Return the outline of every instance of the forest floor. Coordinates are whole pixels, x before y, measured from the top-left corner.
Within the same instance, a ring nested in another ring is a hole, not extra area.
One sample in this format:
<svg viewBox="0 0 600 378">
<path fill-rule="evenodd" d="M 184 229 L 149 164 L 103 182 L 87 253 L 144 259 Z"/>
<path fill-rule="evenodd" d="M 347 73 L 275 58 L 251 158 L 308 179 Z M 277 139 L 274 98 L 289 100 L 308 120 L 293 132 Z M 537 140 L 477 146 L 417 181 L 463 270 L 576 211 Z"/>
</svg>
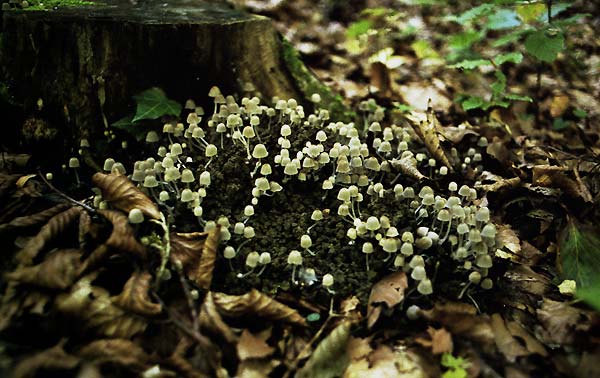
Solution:
<svg viewBox="0 0 600 378">
<path fill-rule="evenodd" d="M 82 144 L 80 160 L 49 176 L 44 166 L 12 169 L 5 161 L 0 179 L 0 234 L 6 256 L 0 264 L 5 277 L 0 312 L 0 372 L 20 377 L 72 376 L 217 377 L 600 377 L 600 279 L 600 68 L 600 7 L 589 2 L 553 3 L 549 13 L 545 2 L 508 2 L 474 8 L 463 2 L 453 6 L 441 1 L 233 1 L 235 6 L 272 18 L 281 34 L 300 52 L 303 62 L 353 109 L 353 123 L 332 121 L 317 99 L 300 109 L 294 101 L 259 102 L 212 93 L 216 109 L 199 110 L 190 103 L 181 109 L 180 121 L 164 128 L 158 142 L 136 143 L 121 149 L 121 130 L 110 131 L 107 144 L 116 162 L 85 165 L 96 153 Z M 164 93 L 157 89 L 138 98 L 138 110 L 169 103 Z M 261 157 L 258 146 L 265 146 L 269 156 Z M 104 165 L 104 174 L 89 168 Z M 161 182 L 153 187 L 148 176 Z"/>
</svg>

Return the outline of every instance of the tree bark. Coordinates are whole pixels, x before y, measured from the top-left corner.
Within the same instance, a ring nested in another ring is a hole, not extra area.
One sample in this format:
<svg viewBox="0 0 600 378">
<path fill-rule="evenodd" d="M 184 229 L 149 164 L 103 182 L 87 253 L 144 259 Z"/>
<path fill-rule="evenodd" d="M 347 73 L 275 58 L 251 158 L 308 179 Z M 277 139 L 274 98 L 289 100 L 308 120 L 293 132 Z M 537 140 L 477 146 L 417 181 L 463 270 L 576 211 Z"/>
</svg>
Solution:
<svg viewBox="0 0 600 378">
<path fill-rule="evenodd" d="M 90 137 L 131 111 L 133 95 L 154 86 L 162 88 L 170 98 L 183 102 L 188 98 L 203 100 L 212 85 L 218 85 L 224 93 L 241 93 L 245 83 L 251 83 L 263 97 L 295 98 L 302 102 L 314 92 L 319 92 L 326 102 L 336 103 L 342 109 L 339 99 L 321 85 L 299 59 L 297 54 L 288 44 L 284 44 L 268 18 L 244 13 L 220 3 L 184 0 L 173 0 L 165 7 L 160 2 L 150 1 L 134 5 L 129 3 L 63 8 L 47 11 L 4 11 L 2 41 L 0 49 L 0 81 L 7 86 L 12 96 L 30 113 L 36 112 L 38 97 L 43 100 L 45 113 L 53 124 L 68 122 L 78 137 Z"/>
</svg>

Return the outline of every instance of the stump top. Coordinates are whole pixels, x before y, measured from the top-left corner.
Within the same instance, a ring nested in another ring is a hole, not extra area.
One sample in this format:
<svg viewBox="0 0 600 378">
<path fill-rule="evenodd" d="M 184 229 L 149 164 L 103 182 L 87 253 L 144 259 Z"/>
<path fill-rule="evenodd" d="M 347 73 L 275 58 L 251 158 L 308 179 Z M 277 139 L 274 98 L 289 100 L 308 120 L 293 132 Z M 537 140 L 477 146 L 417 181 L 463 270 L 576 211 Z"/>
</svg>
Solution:
<svg viewBox="0 0 600 378">
<path fill-rule="evenodd" d="M 53 9 L 43 10 L 30 10 L 4 11 L 4 17 L 8 17 L 20 15 L 35 18 L 58 20 L 94 19 L 99 20 L 148 24 L 225 24 L 264 19 L 262 16 L 252 15 L 236 9 L 220 1 L 194 0 L 87 0 L 96 3 L 95 5 L 67 6 L 58 6 Z"/>
</svg>

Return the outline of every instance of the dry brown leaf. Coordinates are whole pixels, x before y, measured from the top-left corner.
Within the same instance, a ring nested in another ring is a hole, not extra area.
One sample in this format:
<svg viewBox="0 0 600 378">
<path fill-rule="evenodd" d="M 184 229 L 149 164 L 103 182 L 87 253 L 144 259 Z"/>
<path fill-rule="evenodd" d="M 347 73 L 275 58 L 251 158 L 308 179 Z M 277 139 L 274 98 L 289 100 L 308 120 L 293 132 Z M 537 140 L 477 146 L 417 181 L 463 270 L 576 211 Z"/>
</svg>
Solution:
<svg viewBox="0 0 600 378">
<path fill-rule="evenodd" d="M 352 296 L 345 299 L 340 303 L 339 314 L 343 315 L 343 318 L 355 324 L 359 323 L 362 319 L 362 315 L 359 308 L 360 302 L 357 296 Z"/>
<path fill-rule="evenodd" d="M 525 347 L 530 353 L 534 353 L 546 357 L 548 353 L 545 348 L 541 343 L 516 321 L 510 321 L 506 322 L 506 326 L 512 335 L 525 343 Z"/>
<path fill-rule="evenodd" d="M 80 249 L 85 247 L 86 242 L 86 238 L 90 231 L 92 224 L 92 219 L 88 212 L 82 211 L 79 218 L 78 239 Z"/>
<path fill-rule="evenodd" d="M 160 304 L 151 302 L 148 293 L 152 277 L 150 273 L 146 272 L 134 272 L 125 285 L 122 292 L 118 296 L 113 298 L 113 303 L 114 303 L 123 309 L 142 315 L 151 316 L 159 314 L 162 310 Z"/>
<path fill-rule="evenodd" d="M 447 156 L 440 143 L 440 139 L 437 132 L 444 130 L 443 129 L 432 108 L 429 106 L 424 118 L 421 113 L 412 112 L 409 118 L 415 131 L 433 158 L 440 163 L 448 168 L 450 172 L 453 172 L 453 168 Z"/>
<path fill-rule="evenodd" d="M 268 329 L 256 335 L 252 334 L 246 328 L 242 333 L 236 346 L 238 356 L 241 361 L 249 359 L 259 359 L 271 356 L 276 349 L 268 345 L 266 341 L 271 335 L 271 329 Z"/>
<path fill-rule="evenodd" d="M 204 245 L 208 236 L 208 232 L 194 232 L 190 233 L 170 233 L 170 242 L 171 250 L 170 259 L 172 263 L 179 261 L 183 267 L 183 271 L 187 277 L 196 282 L 196 275 L 199 265 L 200 259 Z"/>
<path fill-rule="evenodd" d="M 72 222 L 78 219 L 79 215 L 83 210 L 78 207 L 72 207 L 52 217 L 47 224 L 43 226 L 37 235 L 28 241 L 24 248 L 17 254 L 17 260 L 23 265 L 31 265 L 36 256 L 44 249 L 47 244 L 60 235 L 69 227 Z"/>
<path fill-rule="evenodd" d="M 537 310 L 537 316 L 542 326 L 538 333 L 543 341 L 548 344 L 557 344 L 562 345 L 569 344 L 573 344 L 578 334 L 586 332 L 592 327 L 592 323 L 596 315 L 592 312 L 579 309 L 572 306 L 565 302 L 559 302 L 547 299 L 543 299 L 542 307 Z"/>
<path fill-rule="evenodd" d="M 385 345 L 381 345 L 366 358 L 358 360 L 351 361 L 344 373 L 343 378 L 393 378 L 397 377 L 426 378 L 432 376 L 439 376 L 439 371 L 434 375 L 430 375 L 427 370 L 426 362 L 421 359 L 419 355 L 410 350 L 393 350 L 389 347 Z"/>
<path fill-rule="evenodd" d="M 59 204 L 52 207 L 36 213 L 34 214 L 18 217 L 11 220 L 10 222 L 0 225 L 0 232 L 4 232 L 20 228 L 35 226 L 42 223 L 47 222 L 50 218 L 62 212 L 71 206 L 67 204 Z"/>
<path fill-rule="evenodd" d="M 537 296 L 542 297 L 551 290 L 553 286 L 549 277 L 534 271 L 529 266 L 520 264 L 515 266 L 510 270 L 505 273 L 505 278 L 510 284 L 513 290 L 516 290 Z"/>
<path fill-rule="evenodd" d="M 519 261 L 520 259 L 521 246 L 520 241 L 514 230 L 511 229 L 509 225 L 501 224 L 496 224 L 496 231 L 497 229 L 496 238 L 496 244 L 498 248 L 504 248 L 511 252 L 506 254 L 508 258 L 514 261 Z M 506 256 L 499 256 L 500 257 L 504 257 Z M 498 256 L 498 252 L 496 255 Z"/>
<path fill-rule="evenodd" d="M 111 234 L 104 244 L 113 249 L 124 252 L 130 253 L 138 257 L 145 258 L 145 248 L 135 237 L 134 231 L 129 222 L 127 216 L 120 212 L 112 210 L 98 210 L 98 213 L 110 221 L 113 227 Z"/>
<path fill-rule="evenodd" d="M 96 340 L 82 347 L 77 353 L 78 356 L 85 360 L 91 361 L 97 364 L 109 363 L 118 365 L 132 371 L 141 372 L 149 366 L 150 357 L 146 353 L 140 346 L 126 339 L 116 339 L 102 339 Z"/>
<path fill-rule="evenodd" d="M 93 273 L 83 277 L 73 285 L 70 292 L 58 295 L 55 300 L 55 305 L 58 310 L 63 313 L 74 317 L 80 319 L 83 324 L 84 328 L 92 330 L 99 335 L 111 338 L 130 338 L 146 329 L 147 321 L 141 317 L 133 314 L 127 313 L 113 303 L 110 298 L 108 291 L 100 287 L 92 286 L 91 283 L 98 273 Z"/>
<path fill-rule="evenodd" d="M 493 183 L 493 184 L 476 185 L 475 188 L 482 191 L 487 192 L 497 192 L 503 189 L 508 188 L 515 188 L 519 186 L 522 180 L 518 177 L 507 179 L 502 179 Z"/>
<path fill-rule="evenodd" d="M 199 264 L 196 270 L 194 271 L 193 276 L 194 281 L 203 289 L 209 290 L 212 282 L 213 272 L 217 254 L 217 250 L 220 239 L 221 231 L 221 226 L 219 225 L 208 232 L 208 236 L 203 246 Z"/>
<path fill-rule="evenodd" d="M 495 342 L 498 349 L 505 357 L 510 362 L 515 362 L 516 358 L 519 357 L 529 355 L 529 352 L 512 336 L 500 314 L 491 314 L 491 325 L 494 335 Z"/>
<path fill-rule="evenodd" d="M 101 189 L 103 198 L 116 208 L 127 213 L 134 208 L 141 210 L 147 217 L 157 220 L 161 218 L 160 212 L 154 202 L 141 191 L 124 175 L 110 174 L 106 174 L 98 172 L 92 176 L 93 183 Z"/>
<path fill-rule="evenodd" d="M 35 354 L 20 361 L 13 370 L 12 375 L 15 378 L 24 378 L 37 377 L 41 371 L 57 371 L 72 370 L 79 364 L 80 360 L 79 358 L 66 353 L 63 348 L 66 343 L 66 339 L 61 341 L 53 347 Z"/>
<path fill-rule="evenodd" d="M 473 130 L 471 125 L 467 122 L 465 122 L 458 126 L 459 127 L 453 126 L 449 126 L 443 127 L 440 133 L 444 139 L 456 144 L 460 143 L 466 135 L 474 135 L 478 136 L 479 134 L 474 130 Z"/>
<path fill-rule="evenodd" d="M 346 346 L 346 350 L 348 357 L 352 360 L 359 360 L 367 357 L 367 356 L 374 351 L 370 345 L 371 337 L 365 338 L 357 338 L 350 336 Z"/>
<path fill-rule="evenodd" d="M 13 272 L 6 274 L 7 280 L 17 281 L 21 283 L 52 289 L 65 289 L 70 286 L 75 280 L 78 274 L 81 263 L 80 264 L 81 251 L 77 249 L 63 249 L 55 251 L 48 255 L 42 263 L 32 266 L 19 267 Z"/>
<path fill-rule="evenodd" d="M 237 369 L 236 378 L 261 378 L 268 377 L 271 372 L 282 363 L 277 360 L 271 358 L 264 360 L 245 360 L 240 362 Z"/>
<path fill-rule="evenodd" d="M 210 366 L 217 365 L 220 358 L 220 351 L 217 345 L 209 350 L 199 350 L 200 346 L 193 340 L 184 337 L 179 342 L 172 354 L 163 363 L 173 368 L 179 373 L 178 376 L 188 378 L 203 378 L 215 376 L 220 377 L 219 372 L 210 372 Z M 188 357 L 192 353 L 197 355 L 193 365 Z"/>
<path fill-rule="evenodd" d="M 554 187 L 562 189 L 569 195 L 575 198 L 580 198 L 587 202 L 593 202 L 593 199 L 588 189 L 584 185 L 583 187 L 575 180 L 567 176 L 564 168 L 556 166 L 542 165 L 535 165 L 532 170 L 532 184 L 547 187 Z"/>
<path fill-rule="evenodd" d="M 390 161 L 393 167 L 398 170 L 402 173 L 415 180 L 420 181 L 427 177 L 419 171 L 417 167 L 417 163 L 416 159 L 412 156 L 408 156 L 401 159 L 393 159 Z"/>
<path fill-rule="evenodd" d="M 212 296 L 210 293 L 204 299 L 199 317 L 199 321 L 201 328 L 205 331 L 211 332 L 224 338 L 228 343 L 233 344 L 237 343 L 238 338 L 230 326 L 225 323 L 217 309 Z"/>
<path fill-rule="evenodd" d="M 383 97 L 389 97 L 392 93 L 392 82 L 389 68 L 381 62 L 372 62 L 369 67 L 370 81 L 370 85 L 378 89 L 379 93 L 378 94 Z"/>
<path fill-rule="evenodd" d="M 481 344 L 481 346 L 491 352 L 495 349 L 494 342 L 494 335 L 491 328 L 489 316 L 485 315 L 478 315 L 474 306 L 463 303 L 453 302 L 436 303 L 432 309 L 428 310 L 421 310 L 420 313 L 425 319 L 438 322 L 450 331 L 454 336 L 461 336 L 475 341 Z"/>
<path fill-rule="evenodd" d="M 390 309 L 404 300 L 404 293 L 408 285 L 406 274 L 403 272 L 395 272 L 385 277 L 375 284 L 372 289 L 369 298 L 367 314 L 368 327 L 370 328 L 375 324 L 379 317 L 382 310 L 382 307 L 377 305 L 384 302 Z"/>
<path fill-rule="evenodd" d="M 431 351 L 434 355 L 446 353 L 452 353 L 453 347 L 452 335 L 444 328 L 436 329 L 430 326 L 427 331 L 429 338 L 416 338 L 415 341 L 424 347 L 431 348 Z"/>
<path fill-rule="evenodd" d="M 569 96 L 563 93 L 558 93 L 553 96 L 550 106 L 550 115 L 554 118 L 558 118 L 562 116 L 566 111 L 569 108 L 570 102 Z"/>
<path fill-rule="evenodd" d="M 211 293 L 207 294 L 212 296 L 218 311 L 227 316 L 234 317 L 238 317 L 246 315 L 253 315 L 272 320 L 282 321 L 301 326 L 306 326 L 306 320 L 295 310 L 277 301 L 253 288 L 249 293 L 239 296 L 220 293 Z"/>
</svg>

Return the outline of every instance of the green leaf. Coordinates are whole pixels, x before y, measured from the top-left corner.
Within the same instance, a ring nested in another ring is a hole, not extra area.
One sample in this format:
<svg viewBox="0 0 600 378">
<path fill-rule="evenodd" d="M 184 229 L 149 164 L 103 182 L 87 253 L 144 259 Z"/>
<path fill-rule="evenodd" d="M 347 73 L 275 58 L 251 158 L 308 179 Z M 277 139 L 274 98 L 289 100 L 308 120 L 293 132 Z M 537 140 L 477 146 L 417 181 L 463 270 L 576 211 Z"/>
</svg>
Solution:
<svg viewBox="0 0 600 378">
<path fill-rule="evenodd" d="M 448 38 L 449 47 L 453 49 L 460 50 L 467 49 L 471 47 L 474 43 L 480 41 L 484 37 L 484 33 L 479 31 L 474 31 L 470 30 L 472 31 L 467 31 L 459 33 L 453 34 Z"/>
<path fill-rule="evenodd" d="M 573 115 L 574 115 L 579 118 L 586 118 L 588 114 L 585 110 L 577 108 L 573 110 Z"/>
<path fill-rule="evenodd" d="M 460 357 L 454 357 L 452 354 L 448 353 L 443 353 L 441 359 L 441 365 L 444 367 L 451 369 L 464 369 L 468 367 L 470 363 L 466 360 Z"/>
<path fill-rule="evenodd" d="M 467 370 L 463 369 L 452 369 L 447 371 L 442 374 L 442 378 L 468 378 Z"/>
<path fill-rule="evenodd" d="M 516 7 L 516 12 L 521 19 L 526 23 L 531 23 L 537 20 L 542 14 L 546 12 L 546 8 L 545 4 L 541 3 L 531 3 L 529 4 L 521 4 Z"/>
<path fill-rule="evenodd" d="M 312 314 L 308 314 L 306 318 L 308 322 L 315 322 L 320 320 L 320 314 L 318 313 L 310 313 Z"/>
<path fill-rule="evenodd" d="M 520 101 L 533 102 L 533 99 L 529 96 L 521 95 L 510 93 L 504 95 L 504 98 L 511 101 Z"/>
<path fill-rule="evenodd" d="M 472 8 L 457 16 L 449 17 L 450 20 L 458 23 L 462 25 L 473 20 L 490 14 L 494 11 L 495 7 L 493 4 L 483 4 L 473 8 Z"/>
<path fill-rule="evenodd" d="M 489 61 L 491 60 L 483 59 L 477 59 L 473 60 L 464 60 L 449 66 L 451 68 L 457 68 L 470 70 L 482 66 L 491 65 L 493 64 Z"/>
<path fill-rule="evenodd" d="M 438 53 L 433 49 L 428 41 L 424 40 L 417 40 L 411 44 L 411 47 L 414 51 L 416 56 L 420 59 L 435 58 L 439 57 Z"/>
<path fill-rule="evenodd" d="M 556 59 L 558 54 L 564 48 L 564 37 L 561 32 L 553 33 L 553 31 L 546 29 L 548 30 L 540 30 L 533 33 L 529 34 L 524 43 L 527 52 L 539 60 L 550 63 Z"/>
<path fill-rule="evenodd" d="M 372 25 L 371 21 L 367 20 L 359 20 L 350 24 L 346 32 L 347 37 L 350 38 L 354 39 L 358 37 L 363 34 L 367 33 L 372 27 Z"/>
<path fill-rule="evenodd" d="M 492 42 L 492 46 L 498 48 L 496 47 L 501 47 L 513 42 L 519 40 L 522 36 L 530 31 L 530 29 L 519 29 L 500 37 L 494 41 Z"/>
<path fill-rule="evenodd" d="M 581 299 L 587 303 L 592 307 L 598 311 L 600 311 L 600 280 L 597 280 L 591 285 L 587 288 L 580 289 L 578 288 L 576 292 L 577 297 Z"/>
<path fill-rule="evenodd" d="M 126 116 L 111 124 L 111 128 L 112 127 L 123 130 L 133 136 L 139 141 L 144 139 L 149 129 L 146 125 L 140 124 L 134 121 L 134 115 L 133 113 Z"/>
<path fill-rule="evenodd" d="M 508 53 L 499 55 L 494 58 L 494 63 L 498 66 L 503 64 L 506 62 L 511 62 L 517 64 L 521 63 L 522 62 L 523 56 L 520 52 L 512 52 Z"/>
<path fill-rule="evenodd" d="M 600 273 L 600 239 L 597 230 L 570 221 L 561 234 L 560 251 L 560 263 L 562 267 L 562 279 L 571 279 L 576 281 L 578 290 L 590 287 L 599 281 Z"/>
<path fill-rule="evenodd" d="M 470 96 L 460 103 L 464 111 L 468 111 L 473 109 L 482 108 L 484 107 L 487 102 L 482 98 L 477 96 Z"/>
<path fill-rule="evenodd" d="M 136 113 L 133 119 L 133 123 L 144 119 L 156 119 L 166 115 L 179 116 L 182 108 L 180 104 L 175 101 L 168 99 L 163 91 L 159 88 L 153 87 L 133 97 L 137 104 Z"/>
<path fill-rule="evenodd" d="M 553 120 L 552 126 L 553 130 L 554 130 L 558 131 L 563 130 L 569 127 L 569 123 L 567 122 L 562 118 L 557 118 Z"/>
<path fill-rule="evenodd" d="M 490 86 L 493 92 L 493 98 L 500 98 L 504 92 L 506 88 L 507 79 L 506 78 L 502 71 L 496 69 L 495 73 L 496 79 Z"/>
<path fill-rule="evenodd" d="M 515 11 L 507 9 L 500 9 L 496 11 L 496 12 L 489 16 L 486 25 L 489 29 L 493 30 L 497 30 L 508 29 L 515 27 L 521 24 L 521 23 Z"/>
</svg>

